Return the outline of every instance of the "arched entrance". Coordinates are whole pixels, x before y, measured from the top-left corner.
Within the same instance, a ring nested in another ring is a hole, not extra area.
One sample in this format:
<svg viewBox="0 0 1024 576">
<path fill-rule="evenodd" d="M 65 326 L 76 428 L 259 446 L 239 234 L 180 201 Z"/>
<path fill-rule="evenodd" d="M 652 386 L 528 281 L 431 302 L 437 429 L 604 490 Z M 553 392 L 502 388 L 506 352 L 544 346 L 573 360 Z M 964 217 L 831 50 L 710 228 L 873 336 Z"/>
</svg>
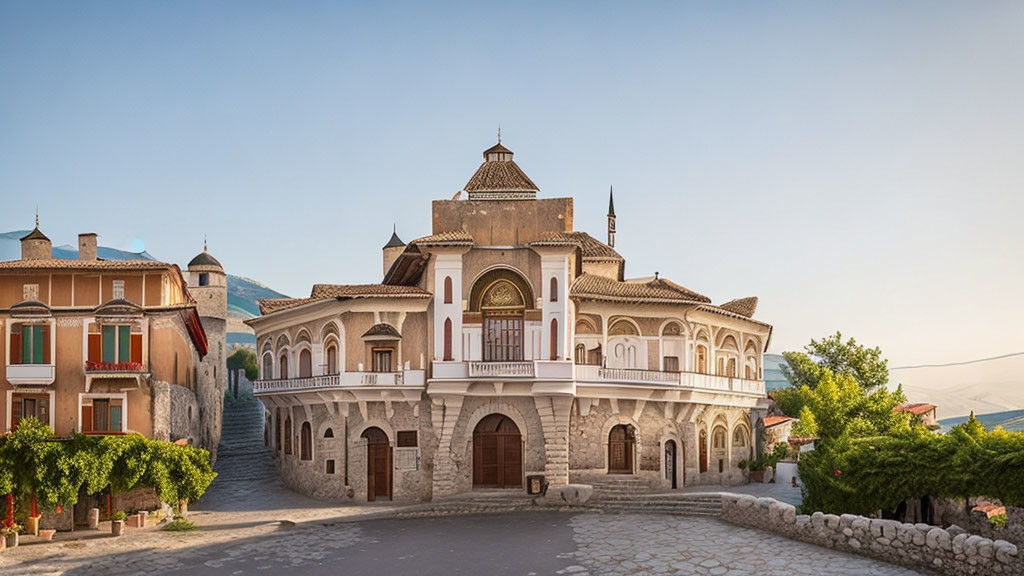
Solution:
<svg viewBox="0 0 1024 576">
<path fill-rule="evenodd" d="M 666 479 L 669 480 L 672 489 L 677 489 L 678 485 L 677 476 L 677 455 L 676 442 L 673 440 L 667 440 L 665 443 L 665 467 Z"/>
<path fill-rule="evenodd" d="M 372 427 L 367 429 L 362 433 L 361 437 L 367 440 L 367 501 L 371 502 L 380 499 L 392 499 L 392 452 L 387 435 L 380 428 Z"/>
<path fill-rule="evenodd" d="M 702 473 L 707 471 L 708 467 L 708 447 L 707 430 L 702 429 L 699 434 L 699 471 Z"/>
<path fill-rule="evenodd" d="M 480 421 L 475 428 L 473 434 L 473 487 L 518 487 L 522 485 L 523 466 L 522 457 L 522 438 L 517 425 L 507 416 L 500 414 L 491 414 Z"/>
<path fill-rule="evenodd" d="M 608 470 L 609 474 L 632 474 L 634 466 L 635 430 L 632 425 L 624 424 L 613 426 L 609 434 L 609 449 Z"/>
</svg>

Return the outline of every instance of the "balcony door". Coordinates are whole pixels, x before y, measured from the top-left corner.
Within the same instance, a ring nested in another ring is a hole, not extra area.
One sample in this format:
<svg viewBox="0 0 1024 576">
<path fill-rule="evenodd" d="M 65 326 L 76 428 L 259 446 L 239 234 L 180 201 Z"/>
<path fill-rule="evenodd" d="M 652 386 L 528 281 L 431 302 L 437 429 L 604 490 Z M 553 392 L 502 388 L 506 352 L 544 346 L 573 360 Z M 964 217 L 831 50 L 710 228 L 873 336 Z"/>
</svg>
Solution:
<svg viewBox="0 0 1024 576">
<path fill-rule="evenodd" d="M 524 324 L 525 302 L 523 295 L 516 285 L 509 280 L 501 279 L 491 284 L 484 292 L 481 302 L 481 310 L 483 318 L 483 360 L 490 362 L 505 362 L 522 361 L 524 357 Z"/>
</svg>

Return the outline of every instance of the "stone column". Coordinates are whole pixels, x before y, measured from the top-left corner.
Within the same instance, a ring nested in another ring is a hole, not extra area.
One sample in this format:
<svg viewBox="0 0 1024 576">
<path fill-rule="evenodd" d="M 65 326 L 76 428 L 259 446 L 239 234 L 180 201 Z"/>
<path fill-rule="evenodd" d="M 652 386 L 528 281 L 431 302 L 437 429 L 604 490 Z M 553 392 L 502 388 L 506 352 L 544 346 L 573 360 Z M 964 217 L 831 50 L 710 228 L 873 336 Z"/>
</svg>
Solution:
<svg viewBox="0 0 1024 576">
<path fill-rule="evenodd" d="M 569 480 L 569 419 L 573 398 L 569 396 L 535 396 L 535 402 L 542 425 L 544 437 L 545 459 L 545 474 L 547 482 L 554 488 L 568 484 Z"/>
<path fill-rule="evenodd" d="M 458 470 L 452 455 L 452 443 L 454 429 L 461 411 L 464 398 L 459 396 L 432 397 L 431 413 L 432 425 L 439 439 L 438 447 L 435 453 L 434 458 L 432 485 L 433 498 L 448 496 L 454 494 L 458 491 L 458 485 L 457 478 Z"/>
</svg>

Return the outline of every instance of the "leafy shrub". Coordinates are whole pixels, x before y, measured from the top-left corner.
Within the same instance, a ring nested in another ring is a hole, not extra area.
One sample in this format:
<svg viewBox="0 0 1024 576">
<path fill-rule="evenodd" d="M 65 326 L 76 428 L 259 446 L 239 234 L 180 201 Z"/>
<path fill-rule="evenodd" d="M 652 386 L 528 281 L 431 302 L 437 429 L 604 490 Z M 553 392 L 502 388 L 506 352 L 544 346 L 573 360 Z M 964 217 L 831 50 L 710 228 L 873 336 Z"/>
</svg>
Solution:
<svg viewBox="0 0 1024 576">
<path fill-rule="evenodd" d="M 162 529 L 166 531 L 183 532 L 188 532 L 198 530 L 198 526 L 181 516 L 177 516 Z"/>
</svg>

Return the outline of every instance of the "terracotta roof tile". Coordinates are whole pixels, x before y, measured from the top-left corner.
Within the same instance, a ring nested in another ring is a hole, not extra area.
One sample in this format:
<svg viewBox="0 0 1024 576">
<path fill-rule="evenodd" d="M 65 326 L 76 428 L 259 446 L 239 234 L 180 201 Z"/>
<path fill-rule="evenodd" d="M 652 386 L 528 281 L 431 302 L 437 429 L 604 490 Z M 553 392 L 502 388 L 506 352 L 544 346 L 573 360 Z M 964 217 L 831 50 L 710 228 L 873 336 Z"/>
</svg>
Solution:
<svg viewBox="0 0 1024 576">
<path fill-rule="evenodd" d="M 539 192 L 538 188 L 513 160 L 506 161 L 484 161 L 463 189 L 468 192 Z"/>
<path fill-rule="evenodd" d="M 919 416 L 926 414 L 932 410 L 936 409 L 936 405 L 925 403 L 906 403 L 898 405 L 894 409 L 895 411 L 906 412 Z"/>
<path fill-rule="evenodd" d="M 793 418 L 785 416 L 771 416 L 763 418 L 763 423 L 765 427 L 770 427 L 787 422 L 795 420 Z"/>
<path fill-rule="evenodd" d="M 748 297 L 733 300 L 719 306 L 721 309 L 741 315 L 749 318 L 753 316 L 756 310 L 758 302 L 758 297 Z"/>
<path fill-rule="evenodd" d="M 52 270 L 56 269 L 77 270 L 121 270 L 130 271 L 137 270 L 170 269 L 176 268 L 176 265 L 150 260 L 86 260 L 49 258 L 51 259 L 19 260 L 12 260 L 0 262 L 0 270 Z"/>
<path fill-rule="evenodd" d="M 311 292 L 311 298 L 316 299 L 341 298 L 394 297 L 416 297 L 423 298 L 432 296 L 430 292 L 414 286 L 400 286 L 379 284 L 349 285 L 315 284 Z"/>
<path fill-rule="evenodd" d="M 261 315 L 266 315 L 271 313 L 296 307 L 305 304 L 317 301 L 319 299 L 311 298 L 279 298 L 277 299 L 261 299 L 257 301 Z"/>
<path fill-rule="evenodd" d="M 550 246 L 574 244 L 580 247 L 584 260 L 589 261 L 599 260 L 624 261 L 623 257 L 606 244 L 581 231 L 574 232 L 553 232 L 545 234 L 540 240 L 534 241 L 530 245 L 545 246 Z"/>
<path fill-rule="evenodd" d="M 413 240 L 410 244 L 424 246 L 472 246 L 474 241 L 471 235 L 467 232 L 463 230 L 457 230 L 453 231 L 447 231 Z"/>
<path fill-rule="evenodd" d="M 571 297 L 587 299 L 637 303 L 709 303 L 710 299 L 684 287 L 662 278 L 639 281 L 618 281 L 590 274 L 583 274 L 573 283 L 570 293 Z"/>
</svg>

